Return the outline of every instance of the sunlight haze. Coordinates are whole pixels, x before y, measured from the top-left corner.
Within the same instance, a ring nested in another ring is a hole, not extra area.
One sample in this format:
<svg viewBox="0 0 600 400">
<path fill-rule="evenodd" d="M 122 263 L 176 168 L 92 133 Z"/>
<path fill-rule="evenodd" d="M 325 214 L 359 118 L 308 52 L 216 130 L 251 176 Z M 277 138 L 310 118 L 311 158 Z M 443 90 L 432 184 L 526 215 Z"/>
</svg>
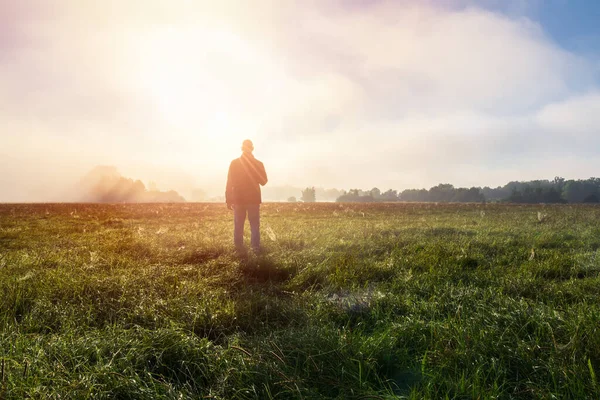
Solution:
<svg viewBox="0 0 600 400">
<path fill-rule="evenodd" d="M 500 186 L 511 180 L 546 179 L 559 175 L 569 178 L 597 177 L 600 166 L 600 109 L 598 32 L 556 28 L 543 12 L 543 7 L 564 7 L 557 2 L 529 1 L 342 1 L 199 1 L 171 0 L 84 1 L 0 0 L 0 201 L 71 201 L 73 185 L 97 165 L 115 166 L 124 177 L 155 182 L 161 190 L 176 190 L 187 198 L 192 189 L 201 188 L 214 197 L 223 195 L 229 161 L 239 156 L 241 141 L 252 138 L 256 156 L 266 165 L 270 185 L 396 189 L 430 187 L 444 181 L 459 186 Z"/>
</svg>

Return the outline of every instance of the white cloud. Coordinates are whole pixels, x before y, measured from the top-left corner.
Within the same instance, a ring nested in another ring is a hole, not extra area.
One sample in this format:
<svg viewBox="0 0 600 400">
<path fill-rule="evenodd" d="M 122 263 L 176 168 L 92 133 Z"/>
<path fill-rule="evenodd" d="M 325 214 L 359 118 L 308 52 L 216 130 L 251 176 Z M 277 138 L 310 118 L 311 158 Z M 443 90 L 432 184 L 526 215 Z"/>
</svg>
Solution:
<svg viewBox="0 0 600 400">
<path fill-rule="evenodd" d="M 556 103 L 549 104 L 542 108 L 537 116 L 537 120 L 542 128 L 557 135 L 562 136 L 567 139 L 572 139 L 585 141 L 594 139 L 597 143 L 600 138 L 600 92 L 594 92 L 592 93 L 571 97 Z"/>
<path fill-rule="evenodd" d="M 348 186 L 431 186 L 441 181 L 462 184 L 497 185 L 509 180 L 560 174 L 548 165 L 554 160 L 568 160 L 583 177 L 592 174 L 600 154 L 591 151 L 590 143 L 598 143 L 594 130 L 599 124 L 600 98 L 594 76 L 598 69 L 593 61 L 560 48 L 545 35 L 542 27 L 523 16 L 523 2 L 514 0 L 507 15 L 474 7 L 471 1 L 424 2 L 394 1 L 352 6 L 342 2 L 222 1 L 150 1 L 64 2 L 48 5 L 36 0 L 24 0 L 21 7 L 1 2 L 4 9 L 0 63 L 0 154 L 11 154 L 10 167 L 0 163 L 0 175 L 15 175 L 15 163 L 32 168 L 32 162 L 47 169 L 64 164 L 60 175 L 71 180 L 68 168 L 85 171 L 97 164 L 117 165 L 126 176 L 129 172 L 147 181 L 160 169 L 166 181 L 180 181 L 179 186 L 192 185 L 194 180 L 210 187 L 220 187 L 229 158 L 236 156 L 240 139 L 254 137 L 258 154 L 265 160 L 273 184 Z M 25 201 L 30 187 L 43 187 L 31 172 L 19 179 L 10 179 L 8 186 Z"/>
</svg>

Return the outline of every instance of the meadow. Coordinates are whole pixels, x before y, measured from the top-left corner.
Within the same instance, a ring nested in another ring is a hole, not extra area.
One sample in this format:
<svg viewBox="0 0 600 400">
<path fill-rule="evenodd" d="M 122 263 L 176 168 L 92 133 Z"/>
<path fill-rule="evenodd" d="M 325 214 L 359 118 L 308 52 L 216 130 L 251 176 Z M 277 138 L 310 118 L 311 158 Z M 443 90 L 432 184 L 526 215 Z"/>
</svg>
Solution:
<svg viewBox="0 0 600 400">
<path fill-rule="evenodd" d="M 385 204 L 265 204 L 262 208 L 262 254 L 236 255 L 232 245 L 232 214 L 221 204 L 184 204 L 111 205 L 73 204 L 0 205 L 0 399 L 26 398 L 213 399 L 305 399 L 320 398 L 393 399 L 600 398 L 600 206 L 393 203 Z"/>
</svg>

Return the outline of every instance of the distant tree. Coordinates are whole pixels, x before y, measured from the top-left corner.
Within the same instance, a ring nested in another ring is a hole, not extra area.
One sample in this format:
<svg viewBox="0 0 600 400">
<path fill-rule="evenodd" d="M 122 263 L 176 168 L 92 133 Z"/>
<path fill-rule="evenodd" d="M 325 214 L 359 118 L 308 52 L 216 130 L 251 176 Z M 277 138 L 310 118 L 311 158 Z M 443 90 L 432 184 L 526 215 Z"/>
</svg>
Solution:
<svg viewBox="0 0 600 400">
<path fill-rule="evenodd" d="M 348 193 L 349 194 L 342 195 L 336 199 L 336 202 L 351 202 L 368 203 L 373 202 L 375 201 L 371 195 L 352 195 Z"/>
<path fill-rule="evenodd" d="M 563 197 L 570 203 L 582 203 L 588 198 L 593 199 L 592 195 L 600 196 L 600 186 L 595 178 L 591 178 L 587 180 L 570 180 L 565 183 L 562 193 Z"/>
<path fill-rule="evenodd" d="M 81 192 L 80 200 L 88 202 L 111 203 L 129 203 L 152 202 L 182 202 L 186 200 L 175 191 L 163 192 L 156 190 L 152 190 L 148 191 L 143 183 L 139 180 L 135 180 L 123 177 L 118 172 L 116 168 L 112 167 L 100 166 L 95 168 L 82 179 L 79 184 Z"/>
<path fill-rule="evenodd" d="M 320 201 L 335 201 L 337 197 L 339 197 L 342 193 L 341 191 L 334 188 L 335 189 L 326 189 L 319 187 L 320 188 L 316 188 L 316 196 L 319 200 Z"/>
<path fill-rule="evenodd" d="M 329 189 L 325 190 L 324 200 L 325 199 L 328 201 L 335 201 L 340 195 L 344 194 L 343 191 L 333 188 L 334 189 Z M 319 196 L 318 192 L 317 194 L 317 198 Z"/>
<path fill-rule="evenodd" d="M 290 202 L 294 203 L 298 201 L 297 200 L 296 197 L 292 196 L 288 198 L 287 201 Z"/>
<path fill-rule="evenodd" d="M 454 190 L 454 194 L 451 201 L 454 202 L 484 202 L 485 198 L 481 191 L 481 188 L 473 187 L 469 189 L 463 188 L 459 188 Z"/>
<path fill-rule="evenodd" d="M 533 204 L 538 203 L 564 203 L 566 202 L 562 197 L 560 192 L 555 187 L 551 186 L 549 187 L 540 185 L 535 181 L 529 184 L 523 185 L 521 189 L 513 189 L 510 196 L 505 200 L 509 202 Z"/>
<path fill-rule="evenodd" d="M 370 190 L 370 194 L 373 198 L 374 200 L 378 200 L 381 196 L 381 190 L 376 187 L 375 187 Z"/>
<path fill-rule="evenodd" d="M 348 192 L 343 194 L 336 199 L 336 202 L 374 202 L 375 200 L 370 191 L 366 192 L 358 189 L 350 189 Z"/>
<path fill-rule="evenodd" d="M 555 188 L 561 193 L 566 179 L 558 176 L 556 176 L 552 182 Z"/>
<path fill-rule="evenodd" d="M 558 188 L 551 187 L 543 191 L 542 196 L 544 204 L 545 203 L 567 203 L 565 202 L 567 201 L 562 198 L 560 190 L 558 190 Z"/>
<path fill-rule="evenodd" d="M 128 197 L 132 199 L 139 199 L 143 196 L 146 191 L 146 189 L 144 185 L 140 180 L 136 180 L 133 184 L 129 190 Z"/>
<path fill-rule="evenodd" d="M 505 199 L 509 197 L 512 191 L 506 187 L 497 186 L 496 188 L 491 188 L 487 186 L 481 190 L 483 195 L 487 201 L 500 201 Z"/>
<path fill-rule="evenodd" d="M 551 180 L 512 181 L 503 186 L 492 188 L 487 186 L 483 188 L 476 187 L 466 188 L 456 188 L 450 184 L 440 184 L 429 189 L 407 189 L 399 193 L 391 189 L 382 193 L 377 187 L 367 191 L 357 189 L 351 189 L 347 192 L 341 192 L 336 201 L 341 202 L 403 201 L 410 202 L 475 202 L 498 201 L 521 203 L 568 203 L 600 202 L 600 178 L 590 178 L 586 180 L 567 180 L 558 176 Z"/>
<path fill-rule="evenodd" d="M 401 201 L 414 202 L 425 202 L 429 201 L 429 192 L 425 189 L 407 189 L 400 193 L 399 198 Z"/>
<path fill-rule="evenodd" d="M 453 200 L 455 190 L 453 185 L 449 184 L 440 184 L 431 188 L 429 191 L 429 200 L 436 202 L 449 202 Z"/>
<path fill-rule="evenodd" d="M 185 202 L 185 199 L 181 196 L 175 191 L 171 190 L 166 192 L 160 191 L 148 191 L 143 201 L 143 202 L 156 203 L 172 203 Z"/>
<path fill-rule="evenodd" d="M 390 189 L 385 192 L 381 194 L 381 200 L 383 201 L 390 202 L 394 202 L 399 200 L 397 191 L 395 190 Z"/>
<path fill-rule="evenodd" d="M 303 202 L 309 203 L 316 202 L 316 192 L 314 187 L 306 187 L 302 192 L 302 196 L 301 198 Z"/>
</svg>

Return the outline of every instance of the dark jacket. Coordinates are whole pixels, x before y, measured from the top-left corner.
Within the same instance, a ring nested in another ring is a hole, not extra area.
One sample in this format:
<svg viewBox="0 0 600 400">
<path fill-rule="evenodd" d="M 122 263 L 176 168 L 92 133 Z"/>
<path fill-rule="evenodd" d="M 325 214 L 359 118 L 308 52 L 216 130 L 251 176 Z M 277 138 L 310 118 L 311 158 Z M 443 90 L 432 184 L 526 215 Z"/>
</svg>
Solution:
<svg viewBox="0 0 600 400">
<path fill-rule="evenodd" d="M 228 175 L 226 187 L 226 203 L 231 204 L 259 204 L 262 202 L 260 185 L 265 185 L 268 180 L 263 163 L 258 160 L 248 153 L 244 153 L 241 157 L 233 160 L 230 165 Z"/>
</svg>

